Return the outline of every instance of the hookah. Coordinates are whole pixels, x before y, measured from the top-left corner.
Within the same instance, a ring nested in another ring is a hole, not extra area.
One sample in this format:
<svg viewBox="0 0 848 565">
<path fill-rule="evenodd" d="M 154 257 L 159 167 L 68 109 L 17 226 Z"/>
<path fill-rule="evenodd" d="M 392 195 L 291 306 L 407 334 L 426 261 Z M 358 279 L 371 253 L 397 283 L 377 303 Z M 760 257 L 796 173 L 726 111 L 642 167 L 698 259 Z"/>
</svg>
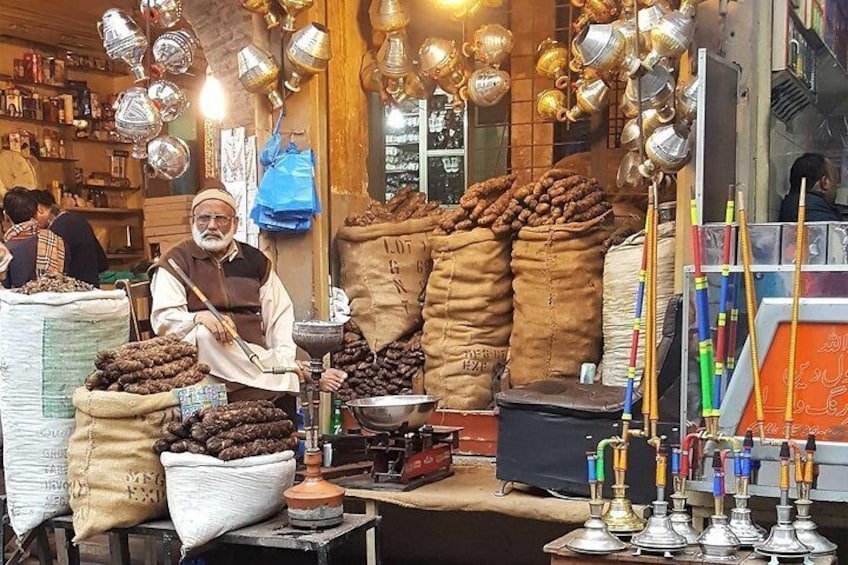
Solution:
<svg viewBox="0 0 848 565">
<path fill-rule="evenodd" d="M 749 496 L 748 491 L 751 474 L 751 451 L 753 447 L 753 432 L 749 429 L 745 435 L 741 457 L 734 457 L 733 461 L 736 486 L 734 495 L 735 507 L 731 512 L 730 527 L 740 542 L 741 547 L 750 548 L 764 541 L 766 532 L 752 520 L 751 511 L 748 507 Z"/>
<path fill-rule="evenodd" d="M 657 498 L 652 504 L 653 512 L 646 525 L 644 530 L 634 535 L 631 542 L 637 549 L 636 554 L 647 553 L 660 553 L 670 559 L 673 553 L 682 551 L 687 545 L 687 539 L 676 531 L 667 512 L 668 504 L 665 500 L 666 474 L 666 469 L 668 454 L 667 442 L 665 437 L 661 437 L 657 448 L 656 463 L 656 478 Z"/>
<path fill-rule="evenodd" d="M 798 538 L 791 517 L 792 508 L 788 502 L 788 495 L 790 483 L 790 444 L 787 440 L 781 444 L 780 453 L 780 504 L 776 507 L 777 515 L 777 524 L 772 527 L 769 537 L 762 543 L 754 547 L 756 553 L 770 558 L 769 565 L 778 565 L 780 559 L 801 559 L 806 564 L 812 564 L 810 558 L 811 548 L 802 543 Z"/>
<path fill-rule="evenodd" d="M 671 467 L 674 492 L 670 495 L 672 500 L 673 505 L 670 518 L 673 529 L 686 540 L 688 546 L 696 544 L 699 534 L 692 525 L 692 519 L 686 508 L 685 480 L 688 470 L 684 473 L 681 464 L 682 454 L 681 447 L 677 445 L 672 446 L 671 461 Z"/>
<path fill-rule="evenodd" d="M 710 524 L 702 533 L 698 540 L 703 556 L 710 562 L 719 561 L 734 561 L 737 557 L 736 553 L 740 547 L 740 541 L 729 526 L 729 521 L 724 512 L 725 482 L 724 464 L 727 452 L 716 449 L 713 454 L 712 466 L 713 470 L 713 483 L 714 511 Z"/>
<path fill-rule="evenodd" d="M 578 553 L 598 555 L 604 555 L 623 550 L 627 545 L 611 534 L 601 516 L 604 503 L 600 492 L 604 473 L 603 460 L 599 461 L 596 453 L 591 451 L 586 453 L 587 459 L 588 477 L 590 496 L 589 506 L 590 510 L 590 518 L 584 523 L 584 527 L 576 532 L 565 545 L 571 550 Z M 598 479 L 600 475 L 600 483 Z"/>
<path fill-rule="evenodd" d="M 798 497 L 795 502 L 796 510 L 796 518 L 793 524 L 797 537 L 803 544 L 812 548 L 811 556 L 815 557 L 835 554 L 837 546 L 818 532 L 816 524 L 812 520 L 810 511 L 812 504 L 810 493 L 814 482 L 815 472 L 814 456 L 816 449 L 816 434 L 810 434 L 805 445 L 805 456 L 803 464 L 803 473 L 799 473 L 802 481 L 798 481 L 799 475 L 798 467 L 800 463 L 796 455 L 796 483 L 798 490 Z"/>
</svg>

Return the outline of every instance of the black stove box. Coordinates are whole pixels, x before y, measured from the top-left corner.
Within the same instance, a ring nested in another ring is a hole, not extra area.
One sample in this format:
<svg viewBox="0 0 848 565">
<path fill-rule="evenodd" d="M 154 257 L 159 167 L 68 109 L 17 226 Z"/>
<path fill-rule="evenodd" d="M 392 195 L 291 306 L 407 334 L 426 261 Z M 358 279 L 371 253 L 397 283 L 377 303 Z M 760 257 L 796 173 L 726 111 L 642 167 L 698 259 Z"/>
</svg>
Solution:
<svg viewBox="0 0 848 565">
<path fill-rule="evenodd" d="M 502 392 L 497 395 L 499 422 L 497 457 L 497 478 L 503 481 L 513 481 L 556 492 L 561 495 L 588 497 L 586 452 L 594 449 L 600 440 L 620 433 L 620 419 L 623 407 L 623 388 L 559 381 L 543 381 L 524 388 Z M 660 411 L 659 434 L 667 436 L 676 443 L 679 412 L 679 387 L 674 386 L 680 379 L 680 298 L 676 297 L 668 304 L 659 351 L 660 373 L 659 377 Z M 628 495 L 633 503 L 648 504 L 656 498 L 654 465 L 655 450 L 647 446 L 643 439 L 633 439 L 629 450 L 627 480 L 629 487 Z M 604 496 L 611 497 L 610 487 L 613 483 L 612 454 L 608 450 L 606 460 L 606 481 L 604 485 Z M 634 400 L 634 417 L 641 417 L 641 398 Z"/>
</svg>

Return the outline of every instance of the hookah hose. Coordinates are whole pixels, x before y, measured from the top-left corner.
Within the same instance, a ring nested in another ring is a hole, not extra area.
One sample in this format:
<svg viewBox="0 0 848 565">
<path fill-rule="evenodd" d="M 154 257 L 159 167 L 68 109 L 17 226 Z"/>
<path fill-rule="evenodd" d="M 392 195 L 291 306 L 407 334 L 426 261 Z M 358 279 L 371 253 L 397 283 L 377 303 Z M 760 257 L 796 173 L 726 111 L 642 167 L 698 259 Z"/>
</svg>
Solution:
<svg viewBox="0 0 848 565">
<path fill-rule="evenodd" d="M 707 280 L 701 270 L 701 252 L 700 248 L 701 242 L 697 211 L 697 202 L 692 198 L 690 206 L 692 229 L 693 255 L 696 295 L 696 309 L 698 321 L 699 351 L 701 386 L 702 415 L 706 420 L 713 416 L 711 375 L 714 369 L 712 342 L 709 325 L 709 308 L 707 292 Z"/>
<path fill-rule="evenodd" d="M 652 279 L 653 273 L 652 264 L 654 260 L 653 251 L 653 240 L 652 235 L 657 226 L 653 223 L 654 211 L 654 206 L 652 198 L 648 206 L 646 223 L 650 228 L 646 233 L 646 273 L 645 322 L 646 340 L 644 366 L 642 381 L 643 395 L 642 402 L 643 428 L 647 436 L 650 417 L 650 404 L 653 382 L 651 378 L 653 360 L 652 349 L 650 345 L 652 337 L 651 332 L 652 327 L 651 318 L 653 314 L 652 299 Z"/>
<path fill-rule="evenodd" d="M 739 273 L 733 273 L 730 280 L 729 299 L 728 306 L 730 313 L 727 342 L 725 364 L 728 381 L 732 378 L 736 363 L 737 332 L 739 312 L 738 305 L 738 296 L 740 284 Z"/>
<path fill-rule="evenodd" d="M 657 326 L 658 273 L 658 234 L 659 228 L 658 209 L 655 205 L 652 219 L 651 264 L 647 267 L 651 270 L 650 285 L 650 300 L 649 305 L 650 316 L 646 322 L 650 330 L 650 337 L 646 345 L 651 354 L 651 369 L 648 377 L 651 382 L 650 393 L 650 419 L 651 425 L 649 437 L 653 440 L 657 439 L 657 425 L 659 418 L 658 391 Z M 656 185 L 654 185 L 654 192 L 656 195 Z"/>
<path fill-rule="evenodd" d="M 729 269 L 731 246 L 732 225 L 734 218 L 735 197 L 733 184 L 729 190 L 726 208 L 722 261 L 721 286 L 717 327 L 717 334 L 715 354 L 715 367 L 713 385 L 713 415 L 716 417 L 720 416 L 720 410 L 722 399 L 722 380 L 725 370 L 725 361 L 727 345 L 727 307 L 730 277 Z"/>
<path fill-rule="evenodd" d="M 740 190 L 738 194 L 739 216 L 739 226 L 743 259 L 743 268 L 747 314 L 747 321 L 749 333 L 752 373 L 754 385 L 756 418 L 761 442 L 765 442 L 763 403 L 757 342 L 756 326 L 755 321 L 757 307 L 754 284 L 751 268 L 751 248 L 743 194 Z"/>
<path fill-rule="evenodd" d="M 636 373 L 642 314 L 645 293 L 646 277 L 646 267 L 649 242 L 649 235 L 651 228 L 651 219 L 652 207 L 650 204 L 645 222 L 645 235 L 643 245 L 641 264 L 638 279 L 630 354 L 625 399 L 622 418 L 623 422 L 623 439 L 627 440 L 627 432 L 629 428 L 629 423 L 632 419 L 632 406 Z"/>
<path fill-rule="evenodd" d="M 806 178 L 802 178 L 801 182 L 796 239 L 796 245 L 794 259 L 793 290 L 792 307 L 789 344 L 789 359 L 785 413 L 785 425 L 784 436 L 786 440 L 790 440 L 794 414 L 794 389 L 796 377 L 796 369 L 795 365 L 797 349 L 797 337 L 800 306 L 801 265 L 803 260 L 803 253 L 805 221 Z"/>
</svg>

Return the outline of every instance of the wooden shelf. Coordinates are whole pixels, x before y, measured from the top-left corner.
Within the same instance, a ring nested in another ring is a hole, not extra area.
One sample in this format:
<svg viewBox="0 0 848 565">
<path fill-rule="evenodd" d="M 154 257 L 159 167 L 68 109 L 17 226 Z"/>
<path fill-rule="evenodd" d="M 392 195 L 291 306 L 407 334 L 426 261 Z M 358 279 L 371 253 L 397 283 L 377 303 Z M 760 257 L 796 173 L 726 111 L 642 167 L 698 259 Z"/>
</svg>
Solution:
<svg viewBox="0 0 848 565">
<path fill-rule="evenodd" d="M 48 127 L 53 127 L 63 129 L 72 128 L 73 124 L 65 124 L 57 122 L 51 122 L 20 117 L 16 117 L 0 114 L 0 121 L 5 121 L 26 123 Z"/>
<path fill-rule="evenodd" d="M 142 209 L 129 208 L 125 209 L 117 208 L 106 208 L 84 207 L 75 207 L 73 208 L 66 208 L 66 210 L 86 214 L 117 215 L 141 215 L 143 211 Z"/>
<path fill-rule="evenodd" d="M 19 80 L 10 75 L 0 74 L 0 81 L 4 81 L 9 82 L 19 87 L 52 90 L 57 92 L 68 93 L 75 92 L 75 90 L 66 85 L 53 85 L 45 83 L 38 83 Z"/>
<path fill-rule="evenodd" d="M 82 184 L 83 188 L 90 190 L 100 190 L 119 191 L 123 191 L 127 192 L 136 191 L 140 189 L 140 187 L 136 186 L 125 187 L 121 186 L 99 185 L 93 184 Z"/>
<path fill-rule="evenodd" d="M 113 70 L 105 70 L 89 67 L 66 65 L 66 71 L 74 71 L 82 73 L 86 73 L 117 77 L 127 77 L 132 76 L 129 72 L 125 72 Z"/>
<path fill-rule="evenodd" d="M 109 140 L 86 138 L 75 138 L 72 142 L 91 143 L 95 143 L 114 146 L 130 146 L 133 144 L 125 141 L 115 140 Z"/>
<path fill-rule="evenodd" d="M 40 162 L 63 163 L 75 163 L 79 161 L 76 159 L 60 158 L 44 157 L 35 157 Z"/>
</svg>

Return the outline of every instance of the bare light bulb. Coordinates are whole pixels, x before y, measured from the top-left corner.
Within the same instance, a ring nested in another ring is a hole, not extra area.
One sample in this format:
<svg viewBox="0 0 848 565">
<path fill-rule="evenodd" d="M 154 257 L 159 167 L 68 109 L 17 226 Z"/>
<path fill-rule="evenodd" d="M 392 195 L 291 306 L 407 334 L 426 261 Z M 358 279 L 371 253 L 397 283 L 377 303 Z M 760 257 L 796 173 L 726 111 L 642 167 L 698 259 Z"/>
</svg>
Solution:
<svg viewBox="0 0 848 565">
<path fill-rule="evenodd" d="M 213 75 L 210 70 L 207 70 L 206 79 L 201 91 L 200 98 L 200 107 L 203 114 L 206 119 L 214 121 L 220 121 L 224 119 L 226 108 L 226 99 L 222 84 Z"/>
</svg>

